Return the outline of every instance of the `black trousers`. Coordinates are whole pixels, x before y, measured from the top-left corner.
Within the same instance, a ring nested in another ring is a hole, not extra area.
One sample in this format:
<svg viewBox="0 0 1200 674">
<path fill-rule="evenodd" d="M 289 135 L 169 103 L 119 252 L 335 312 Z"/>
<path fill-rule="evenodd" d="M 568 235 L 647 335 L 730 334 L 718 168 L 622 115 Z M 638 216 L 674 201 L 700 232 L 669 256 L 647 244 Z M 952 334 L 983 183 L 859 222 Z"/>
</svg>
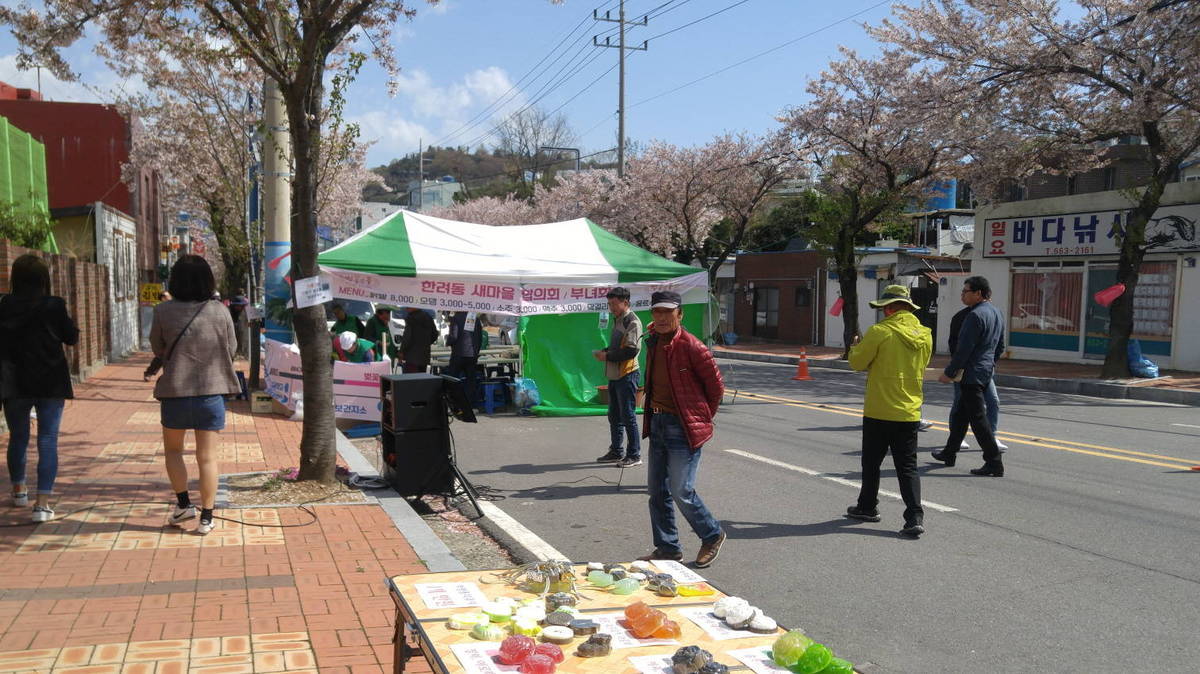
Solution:
<svg viewBox="0 0 1200 674">
<path fill-rule="evenodd" d="M 916 453 L 919 422 L 908 422 L 890 421 L 864 417 L 862 443 L 862 484 L 858 501 L 859 508 L 871 512 L 877 509 L 881 464 L 886 454 L 891 451 L 902 498 L 905 504 L 904 520 L 906 525 L 922 524 L 924 513 L 921 503 L 919 478 Z"/>
<path fill-rule="evenodd" d="M 954 455 L 959 449 L 969 426 L 981 448 L 986 465 L 1001 465 L 1001 455 L 986 414 L 985 389 L 987 384 L 969 383 L 961 383 L 960 388 L 960 398 L 956 413 L 951 416 L 949 425 L 950 434 L 942 454 Z"/>
<path fill-rule="evenodd" d="M 478 388 L 477 366 L 478 357 L 451 356 L 446 369 L 446 375 L 462 379 L 463 383 L 463 389 L 469 402 L 474 405 Z"/>
</svg>

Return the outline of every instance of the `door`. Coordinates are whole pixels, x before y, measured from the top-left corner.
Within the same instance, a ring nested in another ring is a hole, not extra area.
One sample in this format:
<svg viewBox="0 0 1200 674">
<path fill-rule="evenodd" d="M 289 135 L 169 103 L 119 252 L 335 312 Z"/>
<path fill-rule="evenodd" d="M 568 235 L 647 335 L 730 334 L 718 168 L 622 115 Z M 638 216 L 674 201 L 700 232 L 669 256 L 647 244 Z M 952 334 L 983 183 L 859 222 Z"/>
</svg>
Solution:
<svg viewBox="0 0 1200 674">
<path fill-rule="evenodd" d="M 754 300 L 754 319 L 753 336 L 768 339 L 776 339 L 778 335 L 779 309 L 779 288 L 756 288 Z"/>
<path fill-rule="evenodd" d="M 1131 338 L 1138 340 L 1144 355 L 1169 357 L 1172 352 L 1173 315 L 1176 273 L 1176 262 L 1168 260 L 1143 262 L 1139 271 L 1138 285 L 1134 297 L 1134 324 Z M 1094 294 L 1116 283 L 1116 265 L 1091 265 L 1088 270 L 1087 314 L 1084 358 L 1101 360 L 1105 357 L 1109 343 L 1109 309 L 1095 303 Z"/>
</svg>

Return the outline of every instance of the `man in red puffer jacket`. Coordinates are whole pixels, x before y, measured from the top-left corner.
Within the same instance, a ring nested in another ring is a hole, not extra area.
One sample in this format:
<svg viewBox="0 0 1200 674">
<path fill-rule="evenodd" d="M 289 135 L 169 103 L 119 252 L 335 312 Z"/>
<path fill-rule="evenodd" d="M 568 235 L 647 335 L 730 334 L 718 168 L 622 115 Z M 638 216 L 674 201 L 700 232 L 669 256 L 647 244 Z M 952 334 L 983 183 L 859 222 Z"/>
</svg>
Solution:
<svg viewBox="0 0 1200 674">
<path fill-rule="evenodd" d="M 642 437 L 649 437 L 647 479 L 654 551 L 640 559 L 647 560 L 682 560 L 672 499 L 703 544 L 695 561 L 698 568 L 706 567 L 716 560 L 726 535 L 694 489 L 702 446 L 713 436 L 713 419 L 722 399 L 724 389 L 721 374 L 708 348 L 681 326 L 682 312 L 680 294 L 664 290 L 652 294 L 652 326 L 647 341 L 646 396 Z"/>
</svg>

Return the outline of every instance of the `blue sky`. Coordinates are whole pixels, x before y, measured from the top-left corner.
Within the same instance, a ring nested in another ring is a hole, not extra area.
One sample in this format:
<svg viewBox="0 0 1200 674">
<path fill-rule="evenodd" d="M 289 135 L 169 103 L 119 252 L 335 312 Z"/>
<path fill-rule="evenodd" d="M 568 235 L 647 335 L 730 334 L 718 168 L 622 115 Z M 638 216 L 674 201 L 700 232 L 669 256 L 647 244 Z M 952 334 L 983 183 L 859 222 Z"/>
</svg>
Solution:
<svg viewBox="0 0 1200 674">
<path fill-rule="evenodd" d="M 484 135 L 504 116 L 536 99 L 538 90 L 555 76 L 575 73 L 550 90 L 536 105 L 548 111 L 560 107 L 578 136 L 584 154 L 616 145 L 617 70 L 601 75 L 616 63 L 617 50 L 591 47 L 592 35 L 608 33 L 616 24 L 591 21 L 592 9 L 611 9 L 615 17 L 617 0 L 569 0 L 556 6 L 547 0 L 444 0 L 438 7 L 416 3 L 417 17 L 398 26 L 392 38 L 402 70 L 398 95 L 388 97 L 385 74 L 373 65 L 366 66 L 350 89 L 347 113 L 375 143 L 367 157 L 371 167 L 416 150 L 419 142 L 458 145 L 490 142 Z M 868 54 L 876 49 L 858 23 L 877 23 L 890 12 L 890 3 L 873 0 L 814 1 L 810 0 L 626 0 L 627 19 L 656 9 L 662 13 L 647 26 L 630 28 L 627 40 L 632 44 L 675 30 L 650 42 L 649 52 L 632 52 L 627 61 L 627 136 L 643 143 L 658 139 L 681 145 L 699 144 L 725 131 L 762 132 L 775 126 L 774 117 L 787 106 L 803 103 L 805 82 L 819 74 L 841 44 Z M 43 92 L 53 100 L 106 100 L 111 89 L 122 84 L 81 46 L 70 52 L 85 83 L 61 83 L 42 72 Z M 15 71 L 13 40 L 6 30 L 0 38 L 0 79 L 18 86 L 35 86 L 36 74 Z M 795 43 L 682 89 L 666 94 L 679 86 L 794 39 Z M 508 92 L 508 101 L 482 118 L 483 123 L 463 130 L 463 124 Z M 549 54 L 549 67 L 509 91 L 532 67 Z M 683 25 L 728 7 L 723 13 L 690 26 Z M 858 14 L 830 28 L 822 27 Z"/>
</svg>

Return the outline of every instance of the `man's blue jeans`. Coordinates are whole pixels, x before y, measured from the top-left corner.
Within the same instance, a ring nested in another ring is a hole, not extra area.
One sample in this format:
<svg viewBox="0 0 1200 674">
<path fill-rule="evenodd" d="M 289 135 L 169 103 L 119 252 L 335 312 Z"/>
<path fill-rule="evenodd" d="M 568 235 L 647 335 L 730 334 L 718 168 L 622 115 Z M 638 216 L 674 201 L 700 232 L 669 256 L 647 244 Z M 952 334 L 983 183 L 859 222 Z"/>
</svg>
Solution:
<svg viewBox="0 0 1200 674">
<path fill-rule="evenodd" d="M 40 399 L 24 398 L 10 398 L 4 402 L 4 411 L 10 434 L 7 455 L 10 478 L 13 484 L 24 484 L 26 480 L 26 458 L 30 435 L 30 410 L 36 408 L 38 416 L 38 438 L 37 494 L 52 494 L 58 466 L 57 450 L 59 429 L 66 400 L 59 398 Z"/>
<path fill-rule="evenodd" d="M 715 541 L 721 533 L 721 527 L 702 501 L 695 489 L 695 480 L 701 457 L 701 448 L 691 449 L 679 420 L 674 414 L 661 413 L 652 415 L 647 473 L 650 513 L 653 541 L 656 550 L 663 553 L 681 552 L 672 499 L 701 541 L 707 543 Z"/>
<path fill-rule="evenodd" d="M 608 382 L 608 417 L 610 425 L 610 451 L 619 454 L 622 450 L 622 432 L 625 437 L 627 450 L 624 455 L 628 458 L 640 458 L 641 453 L 639 432 L 636 415 L 636 397 L 640 374 L 636 370 L 623 377 Z"/>
<path fill-rule="evenodd" d="M 993 377 L 984 389 L 984 397 L 986 405 L 986 414 L 991 430 L 995 433 L 998 427 L 998 421 L 999 405 L 997 388 Z M 953 389 L 953 401 L 950 416 L 953 417 L 958 408 L 961 395 L 961 384 L 954 382 Z"/>
</svg>

